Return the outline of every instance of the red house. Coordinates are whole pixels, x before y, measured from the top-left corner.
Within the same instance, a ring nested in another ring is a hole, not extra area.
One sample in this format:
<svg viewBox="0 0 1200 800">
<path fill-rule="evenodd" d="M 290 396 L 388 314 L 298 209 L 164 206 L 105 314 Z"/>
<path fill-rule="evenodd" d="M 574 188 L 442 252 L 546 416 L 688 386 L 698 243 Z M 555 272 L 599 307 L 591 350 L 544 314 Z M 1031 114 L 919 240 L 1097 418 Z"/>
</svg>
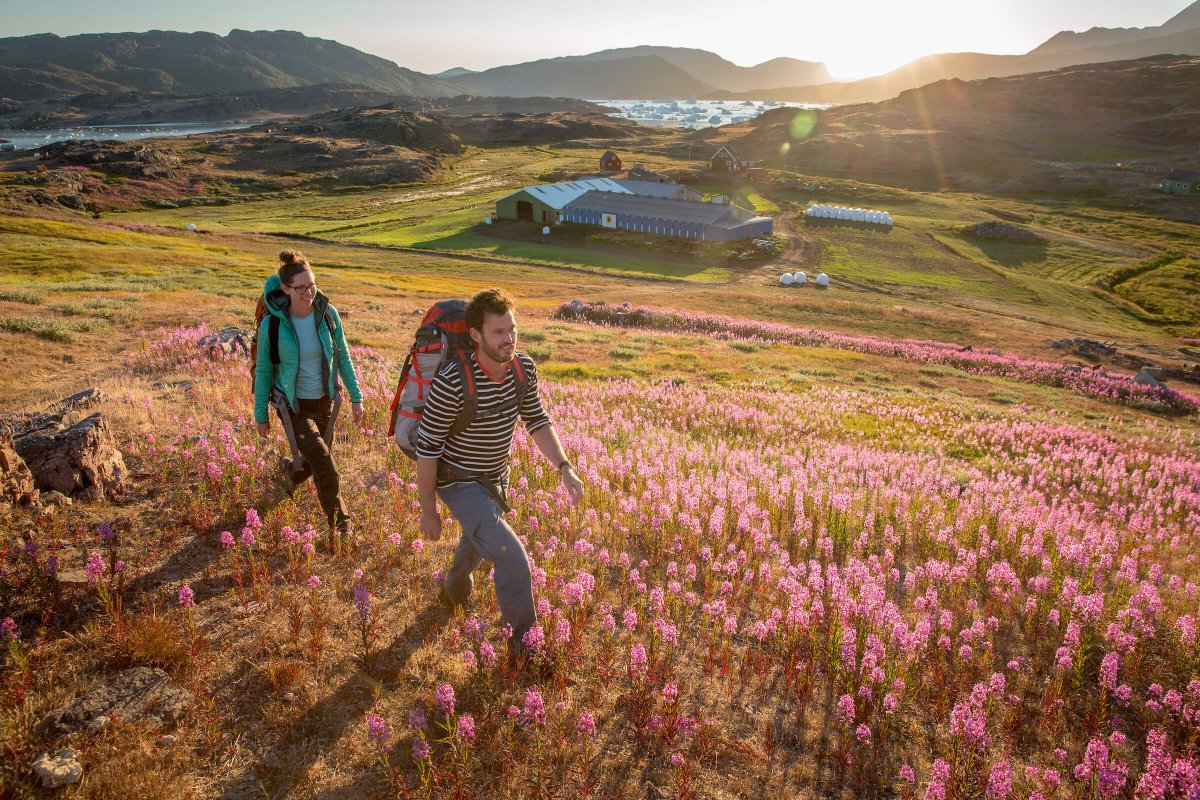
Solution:
<svg viewBox="0 0 1200 800">
<path fill-rule="evenodd" d="M 602 173 L 607 172 L 619 172 L 622 168 L 622 164 L 621 160 L 614 151 L 610 150 L 604 153 L 600 159 L 600 170 Z"/>
</svg>

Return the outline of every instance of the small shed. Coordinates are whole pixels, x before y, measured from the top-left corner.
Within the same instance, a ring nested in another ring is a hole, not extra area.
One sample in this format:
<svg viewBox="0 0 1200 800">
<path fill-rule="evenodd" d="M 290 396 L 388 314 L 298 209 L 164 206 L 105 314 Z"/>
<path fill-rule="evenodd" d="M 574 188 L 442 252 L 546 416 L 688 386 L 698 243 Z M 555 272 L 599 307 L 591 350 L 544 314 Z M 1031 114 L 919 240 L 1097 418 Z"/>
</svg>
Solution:
<svg viewBox="0 0 1200 800">
<path fill-rule="evenodd" d="M 622 168 L 622 162 L 618 155 L 613 150 L 608 150 L 600 157 L 600 170 L 602 173 L 609 172 L 619 172 Z"/>
<path fill-rule="evenodd" d="M 1164 192 L 1190 196 L 1200 195 L 1200 172 L 1185 170 L 1173 170 L 1162 182 L 1161 187 Z"/>
</svg>

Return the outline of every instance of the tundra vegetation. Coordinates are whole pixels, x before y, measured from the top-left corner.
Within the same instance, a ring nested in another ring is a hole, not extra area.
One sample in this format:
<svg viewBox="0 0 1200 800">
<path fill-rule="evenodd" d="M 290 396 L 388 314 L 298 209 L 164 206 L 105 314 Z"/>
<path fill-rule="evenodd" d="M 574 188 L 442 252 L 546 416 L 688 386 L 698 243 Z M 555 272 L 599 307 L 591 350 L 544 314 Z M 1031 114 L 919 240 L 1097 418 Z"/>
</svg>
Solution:
<svg viewBox="0 0 1200 800">
<path fill-rule="evenodd" d="M 332 187 L 297 176 L 285 193 L 260 188 L 223 203 L 147 208 L 171 192 L 117 181 L 112 205 L 94 172 L 96 215 L 11 205 L 0 219 L 0 336 L 5 410 L 34 410 L 87 385 L 100 386 L 131 475 L 123 495 L 66 508 L 4 511 L 0 548 L 0 796 L 43 797 L 29 765 L 59 745 L 36 732 L 42 718 L 123 667 L 159 666 L 196 698 L 168 740 L 150 723 L 120 720 L 65 736 L 85 766 L 71 797 L 681 797 L 1188 798 L 1200 783 L 1200 573 L 1200 436 L 1195 385 L 1147 389 L 1130 382 L 1130 368 L 1049 348 L 1045 340 L 1088 336 L 1168 364 L 1200 337 L 1195 227 L 1136 214 L 825 180 L 821 202 L 888 208 L 898 222 L 891 232 L 804 223 L 805 177 L 781 172 L 751 200 L 775 212 L 784 246 L 765 263 L 676 256 L 626 242 L 580 240 L 572 246 L 496 235 L 480 223 L 496 197 L 551 171 L 586 171 L 603 147 L 468 147 L 421 185 Z M 385 438 L 387 406 L 412 329 L 430 302 L 497 284 L 517 295 L 523 346 L 537 358 L 548 409 L 586 484 L 586 501 L 574 509 L 523 431 L 515 439 L 512 523 L 528 545 L 537 600 L 536 669 L 517 671 L 503 659 L 502 627 L 485 566 L 469 605 L 451 614 L 435 600 L 458 529 L 432 544 L 418 537 L 414 469 Z M 247 325 L 276 251 L 299 240 L 347 325 L 368 408 L 360 427 L 341 420 L 336 447 L 359 537 L 350 551 L 324 552 L 320 510 L 310 485 L 287 499 L 275 475 L 284 440 L 254 436 L 246 357 L 207 352 L 198 340 L 227 324 Z M 999 217 L 1036 230 L 1037 245 L 979 239 L 963 231 Z M 830 290 L 779 287 L 785 269 L 832 275 Z M 3 174 L 0 189 L 16 192 L 23 177 Z M 681 166 L 652 153 L 649 168 Z"/>
</svg>

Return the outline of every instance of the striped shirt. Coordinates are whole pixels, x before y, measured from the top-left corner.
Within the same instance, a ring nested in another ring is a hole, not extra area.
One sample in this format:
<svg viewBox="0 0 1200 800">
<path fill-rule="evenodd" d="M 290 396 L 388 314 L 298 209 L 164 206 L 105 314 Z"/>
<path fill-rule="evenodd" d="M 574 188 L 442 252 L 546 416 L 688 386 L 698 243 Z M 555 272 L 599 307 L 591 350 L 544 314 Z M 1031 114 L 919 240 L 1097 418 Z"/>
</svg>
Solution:
<svg viewBox="0 0 1200 800">
<path fill-rule="evenodd" d="M 527 355 L 517 353 L 527 384 L 524 401 L 517 409 L 517 380 L 515 370 L 508 366 L 504 379 L 497 381 L 482 370 L 472 353 L 469 360 L 474 376 L 478 406 L 474 421 L 460 433 L 449 437 L 450 430 L 463 406 L 463 389 L 458 365 L 453 362 L 447 363 L 433 381 L 418 430 L 416 453 L 420 457 L 441 459 L 445 463 L 466 473 L 491 475 L 502 471 L 507 464 L 518 415 L 531 433 L 551 423 L 540 401 L 535 365 Z"/>
</svg>

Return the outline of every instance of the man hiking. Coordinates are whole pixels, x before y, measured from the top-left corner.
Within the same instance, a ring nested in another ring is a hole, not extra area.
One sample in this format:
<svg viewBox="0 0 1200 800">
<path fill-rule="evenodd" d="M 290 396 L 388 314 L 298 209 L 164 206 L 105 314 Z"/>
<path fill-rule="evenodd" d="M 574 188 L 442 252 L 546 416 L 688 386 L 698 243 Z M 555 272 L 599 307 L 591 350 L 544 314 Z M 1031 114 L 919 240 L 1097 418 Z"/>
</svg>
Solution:
<svg viewBox="0 0 1200 800">
<path fill-rule="evenodd" d="M 528 559 L 522 544 L 505 519 L 509 456 L 516 422 L 520 416 L 537 447 L 556 468 L 573 505 L 582 499 L 583 487 L 564 451 L 538 396 L 535 365 L 528 356 L 515 352 L 517 333 L 513 300 L 497 288 L 476 293 L 465 309 L 465 320 L 474 349 L 463 366 L 448 362 L 433 380 L 417 436 L 417 478 L 421 509 L 420 532 L 432 541 L 440 538 L 442 523 L 435 500 L 440 497 L 463 529 L 442 589 L 442 601 L 450 605 L 464 604 L 473 587 L 472 573 L 484 558 L 494 565 L 495 592 L 502 616 L 512 631 L 508 644 L 510 658 L 525 654 L 524 635 L 537 621 Z M 464 404 L 463 377 L 474 382 L 478 405 L 473 421 L 459 433 L 450 432 Z"/>
</svg>

